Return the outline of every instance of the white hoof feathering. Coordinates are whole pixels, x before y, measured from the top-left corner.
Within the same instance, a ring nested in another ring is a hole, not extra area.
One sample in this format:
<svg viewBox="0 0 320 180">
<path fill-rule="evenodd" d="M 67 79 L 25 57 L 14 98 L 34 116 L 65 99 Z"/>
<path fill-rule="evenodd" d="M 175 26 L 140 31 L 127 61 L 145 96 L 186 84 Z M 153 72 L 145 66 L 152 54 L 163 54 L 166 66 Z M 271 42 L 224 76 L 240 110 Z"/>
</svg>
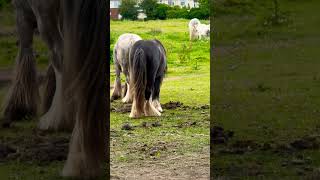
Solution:
<svg viewBox="0 0 320 180">
<path fill-rule="evenodd" d="M 41 117 L 39 122 L 38 127 L 41 130 L 57 130 L 61 128 L 63 128 L 63 122 L 62 103 L 62 81 L 61 74 L 55 70 L 56 78 L 56 89 L 51 106 L 47 113 L 46 113 Z"/>
<path fill-rule="evenodd" d="M 160 112 L 161 112 L 162 114 L 163 110 L 159 101 L 160 100 L 154 100 L 153 102 L 152 100 L 152 105 Z"/>
<path fill-rule="evenodd" d="M 138 118 L 142 116 L 144 114 L 142 112 L 138 112 L 137 107 L 136 109 L 136 104 L 135 99 L 132 104 L 131 112 L 129 116 L 131 118 Z"/>
<path fill-rule="evenodd" d="M 145 116 L 161 116 L 161 114 L 151 103 L 151 101 L 146 101 L 144 106 L 144 110 Z"/>
<path fill-rule="evenodd" d="M 126 84 L 127 86 L 127 91 L 125 96 L 122 100 L 123 103 L 131 103 L 132 101 L 130 97 L 131 96 L 130 91 L 130 87 L 128 83 Z"/>
</svg>

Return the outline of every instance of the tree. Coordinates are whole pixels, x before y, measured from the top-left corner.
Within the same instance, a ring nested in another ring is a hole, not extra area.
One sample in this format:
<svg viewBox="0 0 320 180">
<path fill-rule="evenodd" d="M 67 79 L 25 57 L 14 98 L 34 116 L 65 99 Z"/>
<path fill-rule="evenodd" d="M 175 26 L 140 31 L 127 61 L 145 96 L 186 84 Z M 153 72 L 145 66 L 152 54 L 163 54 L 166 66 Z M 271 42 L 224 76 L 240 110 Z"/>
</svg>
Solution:
<svg viewBox="0 0 320 180">
<path fill-rule="evenodd" d="M 208 15 L 210 11 L 210 5 L 209 0 L 198 0 L 199 4 L 199 7 L 202 11 L 207 13 Z"/>
<path fill-rule="evenodd" d="M 136 5 L 137 4 L 136 0 L 122 0 L 121 4 L 119 8 L 119 11 L 123 18 L 124 19 L 136 20 L 138 15 L 138 13 Z"/>
<path fill-rule="evenodd" d="M 155 10 L 155 18 L 158 19 L 164 20 L 167 19 L 167 12 L 170 8 L 171 7 L 165 4 L 157 4 L 157 6 Z"/>
<path fill-rule="evenodd" d="M 158 18 L 156 16 L 156 10 L 158 5 L 157 0 L 142 0 L 142 3 L 141 1 L 140 6 L 144 11 L 147 16 L 148 19 L 154 19 Z"/>
</svg>

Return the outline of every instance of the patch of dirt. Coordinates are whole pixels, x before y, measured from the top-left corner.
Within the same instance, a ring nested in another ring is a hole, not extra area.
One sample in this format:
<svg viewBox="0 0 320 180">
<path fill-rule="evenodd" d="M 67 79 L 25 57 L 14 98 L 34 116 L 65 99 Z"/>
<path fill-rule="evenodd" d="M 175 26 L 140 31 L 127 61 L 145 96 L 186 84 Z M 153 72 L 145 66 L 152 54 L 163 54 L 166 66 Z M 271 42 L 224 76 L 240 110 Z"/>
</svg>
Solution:
<svg viewBox="0 0 320 180">
<path fill-rule="evenodd" d="M 253 141 L 251 140 L 239 140 L 237 141 L 236 141 L 230 145 L 225 149 L 220 150 L 220 152 L 218 153 L 225 154 L 243 154 L 245 153 L 254 151 L 260 148 L 261 146 Z"/>
<path fill-rule="evenodd" d="M 118 106 L 112 106 L 111 109 L 112 112 L 124 113 L 128 113 L 132 111 L 131 110 L 132 105 L 130 104 L 124 104 L 121 106 L 122 105 Z"/>
<path fill-rule="evenodd" d="M 175 155 L 164 157 L 134 162 L 128 163 L 111 163 L 111 180 L 148 180 L 152 179 L 163 180 L 182 180 L 191 179 L 204 180 L 208 180 L 210 176 L 210 162 L 209 147 L 202 152 L 180 155 Z M 152 149 L 156 151 L 158 150 L 162 151 L 166 149 L 164 144 L 164 146 L 159 145 Z M 146 150 L 149 152 L 149 149 Z"/>
<path fill-rule="evenodd" d="M 211 142 L 214 144 L 223 144 L 228 142 L 228 140 L 234 136 L 234 132 L 229 130 L 224 130 L 224 128 L 220 126 L 213 126 L 213 129 L 212 127 L 210 133 L 211 138 Z"/>
<path fill-rule="evenodd" d="M 320 147 L 320 137 L 318 136 L 307 136 L 305 137 L 304 137 L 300 139 L 295 140 L 289 144 L 292 146 L 292 147 L 298 150 L 309 149 L 316 149 Z"/>
<path fill-rule="evenodd" d="M 163 104 L 162 103 L 162 108 L 167 109 L 175 109 L 183 106 L 183 103 L 179 102 L 180 101 L 174 102 L 175 101 L 170 101 L 170 102 Z"/>
<path fill-rule="evenodd" d="M 31 136 L 33 137 L 14 139 L 7 139 L 4 141 L 8 144 L 4 146 L 0 145 L 0 152 L 1 156 L 0 159 L 1 161 L 14 160 L 31 161 L 35 161 L 42 164 L 54 161 L 62 161 L 66 159 L 68 151 L 69 139 L 61 137 L 59 138 L 52 138 L 37 136 Z"/>
</svg>

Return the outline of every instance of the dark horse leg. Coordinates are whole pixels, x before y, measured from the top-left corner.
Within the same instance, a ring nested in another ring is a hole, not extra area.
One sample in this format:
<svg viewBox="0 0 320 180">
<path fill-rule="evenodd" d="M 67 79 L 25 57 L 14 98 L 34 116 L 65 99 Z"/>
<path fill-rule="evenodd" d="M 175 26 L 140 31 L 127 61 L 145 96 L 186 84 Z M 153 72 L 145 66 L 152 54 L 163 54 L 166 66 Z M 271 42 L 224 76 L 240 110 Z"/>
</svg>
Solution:
<svg viewBox="0 0 320 180">
<path fill-rule="evenodd" d="M 109 101 L 109 81 L 108 76 L 109 72 L 108 63 L 106 60 L 108 48 L 108 41 L 107 37 L 109 37 L 107 19 L 108 16 L 107 1 L 103 0 L 62 0 L 64 17 L 63 21 L 64 33 L 64 52 L 63 75 L 63 93 L 64 101 L 63 108 L 67 115 L 67 120 L 72 120 L 75 116 L 76 122 L 72 133 L 67 161 L 64 167 L 62 175 L 82 178 L 92 178 L 100 175 L 103 166 L 109 168 L 109 162 L 106 162 L 108 151 L 107 144 L 109 135 L 107 130 L 109 117 L 107 112 L 110 106 Z M 72 106 L 69 105 L 71 100 Z M 106 174 L 108 174 L 108 168 Z"/>
<path fill-rule="evenodd" d="M 16 8 L 16 20 L 17 30 L 19 41 L 19 50 L 16 61 L 15 73 L 9 93 L 8 98 L 4 107 L 4 119 L 3 126 L 9 126 L 12 121 L 16 120 L 20 120 L 28 116 L 32 116 L 36 115 L 39 96 L 37 77 L 36 64 L 33 53 L 32 45 L 33 39 L 33 34 L 36 27 L 35 18 L 31 10 L 28 6 L 26 2 L 16 2 L 15 0 L 14 4 Z"/>
<path fill-rule="evenodd" d="M 152 72 L 152 68 L 151 70 L 147 71 L 147 83 L 145 93 L 145 99 L 144 112 L 145 116 L 161 116 L 161 114 L 152 104 L 152 99 L 151 95 L 154 94 L 155 78 L 155 76 L 156 72 Z"/>
<path fill-rule="evenodd" d="M 52 64 L 50 64 L 48 68 L 46 73 L 44 86 L 43 88 L 44 92 L 42 94 L 42 107 L 41 112 L 44 113 L 45 113 L 50 109 L 53 99 L 56 89 L 56 87 L 55 72 Z"/>
<path fill-rule="evenodd" d="M 163 78 L 164 77 L 160 76 L 155 79 L 155 80 L 152 96 L 152 104 L 159 112 L 163 112 L 160 102 L 159 98 L 160 94 L 160 89 Z"/>
<path fill-rule="evenodd" d="M 55 75 L 55 81 L 49 82 L 48 86 L 55 86 L 55 91 L 52 100 L 51 105 L 47 112 L 41 117 L 38 125 L 39 129 L 44 130 L 53 130 L 72 129 L 74 122 L 66 121 L 64 117 L 62 102 L 62 65 L 63 43 L 59 28 L 59 4 L 55 1 L 51 0 L 46 2 L 48 4 L 44 6 L 39 2 L 39 4 L 35 3 L 33 4 L 34 8 L 34 12 L 37 17 L 38 28 L 42 39 L 45 41 L 49 48 L 51 53 L 51 64 L 49 68 L 49 76 Z M 44 99 L 49 98 L 51 94 L 45 94 Z M 55 82 L 55 85 L 50 84 Z"/>
</svg>

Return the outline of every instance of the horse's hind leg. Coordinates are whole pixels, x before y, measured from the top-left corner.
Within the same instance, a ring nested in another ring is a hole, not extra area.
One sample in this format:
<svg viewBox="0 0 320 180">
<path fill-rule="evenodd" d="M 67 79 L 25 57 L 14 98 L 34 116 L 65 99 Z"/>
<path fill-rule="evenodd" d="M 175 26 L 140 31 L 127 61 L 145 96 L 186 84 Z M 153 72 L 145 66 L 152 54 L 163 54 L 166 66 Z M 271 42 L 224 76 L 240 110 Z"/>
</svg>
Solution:
<svg viewBox="0 0 320 180">
<path fill-rule="evenodd" d="M 163 78 L 164 77 L 157 77 L 155 80 L 153 92 L 152 97 L 152 104 L 159 112 L 163 112 L 163 110 L 161 106 L 159 98 L 160 94 L 160 89 Z"/>
<path fill-rule="evenodd" d="M 145 101 L 146 99 L 144 106 L 144 110 L 145 116 L 161 116 L 161 113 L 152 105 L 151 96 L 152 93 L 154 89 L 154 82 L 155 82 L 154 78 L 151 78 L 148 74 L 148 79 L 146 88 L 145 93 Z"/>
<path fill-rule="evenodd" d="M 51 15 L 41 14 L 37 12 L 39 17 L 38 22 L 38 26 L 40 34 L 42 38 L 47 44 L 51 52 L 51 58 L 52 68 L 50 73 L 49 71 L 51 77 L 55 73 L 54 81 L 48 83 L 54 83 L 48 86 L 55 87 L 55 91 L 52 100 L 51 105 L 47 112 L 41 117 L 38 125 L 39 129 L 44 130 L 53 130 L 72 129 L 74 121 L 66 121 L 64 117 L 62 106 L 62 75 L 62 55 L 63 53 L 62 38 L 59 32 L 57 25 L 58 22 L 55 15 Z M 50 96 L 53 94 L 46 94 Z M 49 99 L 51 97 L 45 97 Z"/>
<path fill-rule="evenodd" d="M 45 79 L 44 90 L 42 97 L 42 113 L 46 113 L 50 108 L 52 103 L 56 88 L 56 86 L 55 73 L 54 68 L 52 64 L 50 64 L 47 70 Z"/>
<path fill-rule="evenodd" d="M 33 15 L 31 14 L 27 14 L 22 10 L 17 8 L 16 15 L 17 30 L 18 34 L 19 42 L 19 50 L 16 61 L 15 72 L 8 98 L 4 107 L 4 115 L 5 121 L 3 125 L 9 125 L 11 121 L 23 119 L 27 116 L 31 116 L 36 115 L 39 96 L 37 77 L 36 63 L 34 58 L 32 46 L 34 29 L 36 27 Z"/>
<path fill-rule="evenodd" d="M 121 79 L 120 75 L 121 71 L 121 68 L 118 62 L 116 60 L 115 63 L 115 67 L 116 77 L 114 85 L 114 90 L 111 97 L 111 100 L 115 100 L 120 98 L 121 96 L 121 90 L 122 92 L 121 83 Z"/>
</svg>

